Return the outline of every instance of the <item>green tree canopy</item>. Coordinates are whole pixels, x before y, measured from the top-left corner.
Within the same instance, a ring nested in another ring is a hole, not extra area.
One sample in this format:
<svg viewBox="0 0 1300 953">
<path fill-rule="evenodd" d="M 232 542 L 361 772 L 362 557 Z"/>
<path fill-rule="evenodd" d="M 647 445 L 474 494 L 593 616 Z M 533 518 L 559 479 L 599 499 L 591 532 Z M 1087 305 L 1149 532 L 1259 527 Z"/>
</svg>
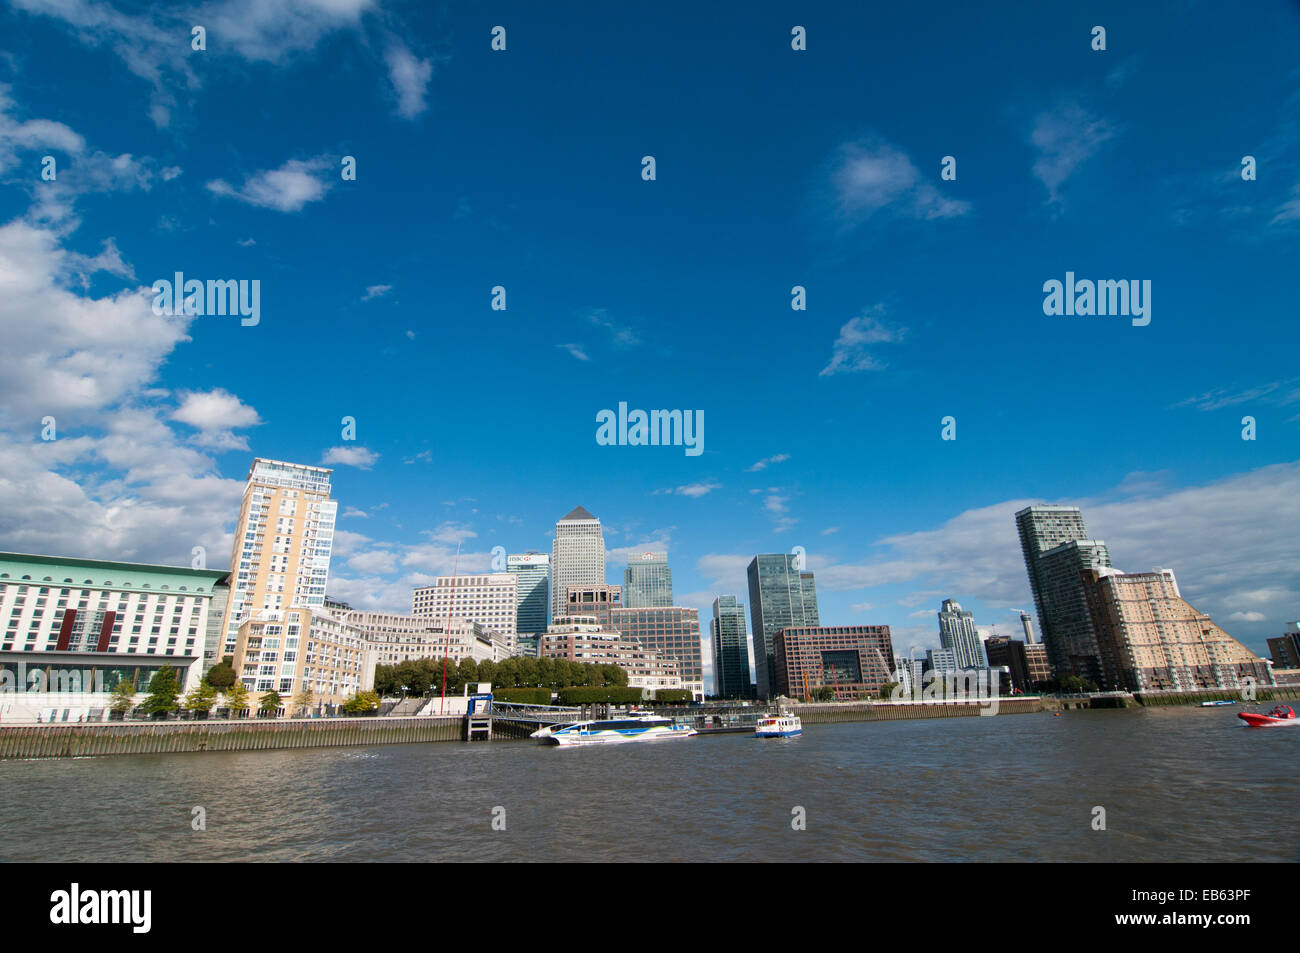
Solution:
<svg viewBox="0 0 1300 953">
<path fill-rule="evenodd" d="M 377 710 L 382 702 L 375 692 L 360 692 L 343 702 L 343 708 L 346 713 L 360 713 Z"/>
<path fill-rule="evenodd" d="M 187 709 L 194 711 L 210 712 L 217 702 L 218 690 L 210 684 L 202 681 L 196 687 L 186 694 L 184 704 Z"/>
<path fill-rule="evenodd" d="M 112 692 L 110 707 L 113 712 L 124 713 L 134 707 L 134 697 L 136 693 L 134 680 L 122 679 L 117 683 Z"/>
<path fill-rule="evenodd" d="M 224 661 L 213 666 L 208 672 L 205 677 L 208 684 L 221 691 L 232 685 L 236 680 L 236 673 L 231 665 Z"/>
<path fill-rule="evenodd" d="M 275 691 L 270 691 L 259 698 L 259 712 L 273 714 L 279 710 L 283 705 L 283 700 L 279 693 Z"/>
<path fill-rule="evenodd" d="M 178 709 L 177 699 L 181 690 L 174 668 L 166 663 L 154 675 L 149 684 L 149 694 L 141 706 L 147 713 L 154 714 L 172 712 Z"/>
<path fill-rule="evenodd" d="M 224 691 L 225 705 L 233 711 L 247 711 L 250 707 L 249 694 L 247 689 L 240 681 L 236 681 Z"/>
</svg>

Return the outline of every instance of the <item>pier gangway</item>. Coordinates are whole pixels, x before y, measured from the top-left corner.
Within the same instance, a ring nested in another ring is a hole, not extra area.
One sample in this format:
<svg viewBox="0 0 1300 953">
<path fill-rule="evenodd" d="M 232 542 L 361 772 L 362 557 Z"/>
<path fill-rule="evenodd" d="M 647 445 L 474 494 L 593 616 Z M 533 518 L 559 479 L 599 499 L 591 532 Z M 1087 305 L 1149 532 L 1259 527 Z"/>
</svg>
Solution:
<svg viewBox="0 0 1300 953">
<path fill-rule="evenodd" d="M 559 706 L 506 702 L 494 700 L 492 706 L 493 715 L 496 720 L 535 725 L 539 727 L 580 721 L 583 717 L 583 711 L 580 707 Z"/>
</svg>

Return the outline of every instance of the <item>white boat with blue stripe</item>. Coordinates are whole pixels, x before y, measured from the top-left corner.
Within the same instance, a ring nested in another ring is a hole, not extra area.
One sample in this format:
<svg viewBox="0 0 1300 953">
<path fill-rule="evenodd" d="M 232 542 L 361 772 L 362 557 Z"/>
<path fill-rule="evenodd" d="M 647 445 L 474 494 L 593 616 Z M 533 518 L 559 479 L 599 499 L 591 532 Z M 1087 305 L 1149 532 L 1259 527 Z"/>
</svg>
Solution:
<svg viewBox="0 0 1300 953">
<path fill-rule="evenodd" d="M 530 734 L 542 745 L 577 746 L 677 739 L 695 736 L 698 732 L 690 725 L 678 725 L 671 719 L 646 711 L 630 711 L 624 717 L 578 722 L 573 724 L 544 727 Z"/>
<path fill-rule="evenodd" d="M 775 738 L 799 736 L 802 732 L 801 720 L 798 716 L 782 714 L 761 717 L 757 723 L 755 735 L 760 738 Z"/>
</svg>

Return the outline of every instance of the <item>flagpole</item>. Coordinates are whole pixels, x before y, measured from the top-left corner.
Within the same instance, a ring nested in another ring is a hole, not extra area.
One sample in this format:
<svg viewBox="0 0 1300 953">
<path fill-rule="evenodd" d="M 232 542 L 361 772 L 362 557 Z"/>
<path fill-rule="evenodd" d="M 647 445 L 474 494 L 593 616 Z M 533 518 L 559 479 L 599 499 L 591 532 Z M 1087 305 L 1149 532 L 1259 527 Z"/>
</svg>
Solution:
<svg viewBox="0 0 1300 953">
<path fill-rule="evenodd" d="M 440 708 L 440 715 L 445 713 L 447 654 L 450 648 L 450 629 L 458 569 L 458 562 L 461 545 L 458 541 L 457 553 L 454 562 L 451 589 L 449 597 L 448 617 L 445 629 L 446 645 L 444 652 Z"/>
</svg>

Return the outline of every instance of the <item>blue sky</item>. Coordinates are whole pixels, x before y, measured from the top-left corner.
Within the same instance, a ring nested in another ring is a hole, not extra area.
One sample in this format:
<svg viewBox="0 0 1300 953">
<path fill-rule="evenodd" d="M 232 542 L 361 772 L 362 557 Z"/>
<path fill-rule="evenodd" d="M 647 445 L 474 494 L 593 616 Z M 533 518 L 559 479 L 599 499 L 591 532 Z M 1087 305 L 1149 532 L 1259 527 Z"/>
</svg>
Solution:
<svg viewBox="0 0 1300 953">
<path fill-rule="evenodd" d="M 1076 502 L 1121 569 L 1173 566 L 1186 596 L 1254 649 L 1300 614 L 1295 538 L 1300 525 L 1300 398 L 1294 292 L 1300 211 L 1300 9 L 1266 2 L 1242 18 L 1211 4 L 1006 5 L 996 16 L 957 3 L 895 9 L 756 3 L 721 11 L 661 3 L 651 11 L 582 4 L 407 5 L 346 0 L 155 7 L 20 0 L 0 9 L 0 401 L 0 546 L 7 549 L 187 563 L 196 544 L 225 565 L 242 481 L 253 455 L 332 465 L 342 513 L 330 593 L 364 607 L 407 609 L 411 587 L 452 566 L 486 568 L 491 547 L 548 550 L 554 521 L 580 503 L 606 522 L 612 582 L 631 551 L 668 548 L 679 600 L 707 614 L 715 593 L 743 591 L 743 568 L 754 553 L 806 549 L 827 623 L 890 623 L 900 647 L 936 645 L 938 602 L 952 596 L 1009 635 L 1030 599 L 1011 514 L 1027 502 Z M 195 278 L 260 280 L 261 320 L 153 315 L 149 285 L 178 271 Z M 623 401 L 633 408 L 703 410 L 705 449 L 597 446 L 595 413 Z M 1152 319 L 1045 316 L 1043 282 L 1078 277 L 1152 281 Z M 790 309 L 792 286 L 807 288 L 807 311 Z M 957 418 L 957 440 L 939 440 L 943 416 Z M 194 24 L 206 27 L 207 50 L 189 48 Z M 794 25 L 807 27 L 807 50 L 790 49 Z M 944 155 L 956 157 L 956 181 L 939 178 Z M 56 417 L 57 440 L 39 439 L 44 416 Z M 1243 415 L 1257 419 L 1257 440 L 1241 440 Z M 495 285 L 506 287 L 507 311 L 490 310 Z M 489 48 L 495 25 L 506 27 L 506 52 Z M 356 441 L 341 440 L 342 417 L 357 419 Z M 57 161 L 56 181 L 40 180 L 44 155 Z M 642 156 L 655 156 L 657 179 L 641 179 Z M 1240 177 L 1244 155 L 1256 157 L 1257 180 Z M 357 158 L 355 182 L 338 174 L 346 155 Z M 1106 27 L 1106 50 L 1091 49 L 1093 26 Z"/>
</svg>

